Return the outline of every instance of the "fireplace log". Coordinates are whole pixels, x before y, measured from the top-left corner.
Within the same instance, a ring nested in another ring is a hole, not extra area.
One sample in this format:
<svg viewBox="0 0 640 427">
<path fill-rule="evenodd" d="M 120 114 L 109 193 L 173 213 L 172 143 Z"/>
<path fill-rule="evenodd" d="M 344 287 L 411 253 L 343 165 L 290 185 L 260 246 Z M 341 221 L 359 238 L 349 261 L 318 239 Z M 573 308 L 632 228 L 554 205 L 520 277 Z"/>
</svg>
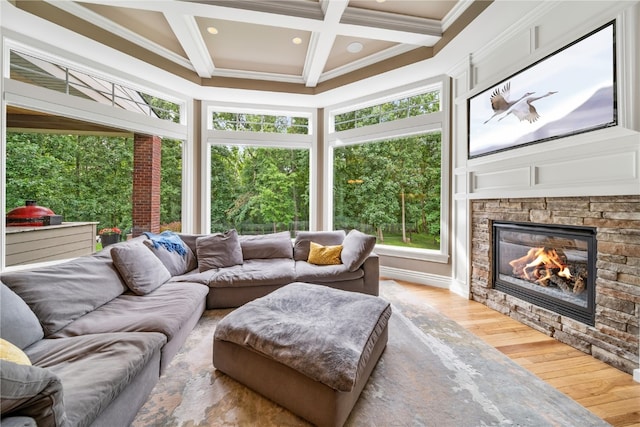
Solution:
<svg viewBox="0 0 640 427">
<path fill-rule="evenodd" d="M 561 277 L 554 273 L 555 274 L 552 274 L 549 280 L 561 289 L 563 292 L 568 293 L 572 293 L 572 289 L 570 287 L 567 283 L 565 279 Z"/>
<path fill-rule="evenodd" d="M 585 289 L 586 285 L 586 279 L 581 273 L 576 279 L 573 289 L 573 294 L 577 295 L 582 293 Z"/>
</svg>

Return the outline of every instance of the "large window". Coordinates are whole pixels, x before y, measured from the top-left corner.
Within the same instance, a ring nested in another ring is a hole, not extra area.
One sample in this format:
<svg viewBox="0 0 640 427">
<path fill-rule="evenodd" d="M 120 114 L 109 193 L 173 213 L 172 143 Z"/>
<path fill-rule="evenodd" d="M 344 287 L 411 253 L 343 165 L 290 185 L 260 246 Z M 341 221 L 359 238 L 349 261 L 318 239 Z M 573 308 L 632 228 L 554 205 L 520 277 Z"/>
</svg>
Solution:
<svg viewBox="0 0 640 427">
<path fill-rule="evenodd" d="M 225 145 L 213 145 L 211 149 L 211 185 L 210 232 L 216 232 L 234 228 L 241 234 L 264 234 L 281 231 L 307 230 L 309 218 L 309 150 Z"/>
<path fill-rule="evenodd" d="M 246 111 L 239 107 L 235 109 L 226 106 L 212 107 L 208 107 L 208 121 L 209 202 L 208 229 L 213 233 L 235 228 L 242 234 L 264 234 L 288 230 L 293 237 L 296 231 L 310 229 L 310 156 L 312 139 L 309 113 L 285 113 L 277 111 Z"/>
<path fill-rule="evenodd" d="M 327 190 L 327 214 L 333 229 L 357 229 L 377 237 L 377 252 L 381 254 L 442 262 L 448 262 L 447 202 L 448 198 L 448 117 L 444 114 L 448 92 L 443 79 L 422 85 L 417 84 L 397 91 L 385 93 L 328 108 L 326 112 L 328 154 L 326 163 L 329 170 L 331 183 Z"/>
<path fill-rule="evenodd" d="M 432 132 L 414 136 L 334 148 L 334 216 L 333 223 L 335 229 L 357 229 L 377 236 L 378 243 L 382 244 L 438 250 L 440 241 L 440 194 L 441 132 Z"/>
</svg>

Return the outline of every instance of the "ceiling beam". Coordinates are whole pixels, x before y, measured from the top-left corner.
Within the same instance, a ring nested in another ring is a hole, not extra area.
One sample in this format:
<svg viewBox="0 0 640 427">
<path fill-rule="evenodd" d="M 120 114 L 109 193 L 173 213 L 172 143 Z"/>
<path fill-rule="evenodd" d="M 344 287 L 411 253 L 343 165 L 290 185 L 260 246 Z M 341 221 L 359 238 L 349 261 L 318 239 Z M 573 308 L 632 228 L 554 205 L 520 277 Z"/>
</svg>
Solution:
<svg viewBox="0 0 640 427">
<path fill-rule="evenodd" d="M 321 6 L 324 12 L 324 19 L 321 31 L 312 33 L 312 41 L 309 45 L 303 76 L 306 87 L 315 87 L 318 82 L 327 62 L 337 34 L 337 30 L 342 16 L 348 5 L 348 0 L 321 0 Z"/>
<path fill-rule="evenodd" d="M 177 64 L 188 69 L 194 70 L 190 61 L 170 50 L 106 18 L 72 1 L 44 0 L 49 4 L 114 34 Z M 106 2 L 91 2 L 97 4 L 114 5 Z"/>
<path fill-rule="evenodd" d="M 194 69 L 201 78 L 210 78 L 213 74 L 215 70 L 215 66 L 213 60 L 203 39 L 195 18 L 188 15 L 179 15 L 164 13 L 165 18 L 169 24 L 171 28 L 189 59 Z"/>
</svg>

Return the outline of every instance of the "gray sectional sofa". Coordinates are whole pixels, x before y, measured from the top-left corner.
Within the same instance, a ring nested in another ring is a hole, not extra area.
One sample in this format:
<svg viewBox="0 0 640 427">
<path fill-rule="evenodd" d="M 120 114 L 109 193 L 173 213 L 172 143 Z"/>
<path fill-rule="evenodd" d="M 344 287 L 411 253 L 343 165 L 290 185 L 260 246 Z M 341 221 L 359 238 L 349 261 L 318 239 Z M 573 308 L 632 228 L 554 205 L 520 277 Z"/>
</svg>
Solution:
<svg viewBox="0 0 640 427">
<path fill-rule="evenodd" d="M 2 426 L 125 426 L 130 424 L 160 376 L 206 309 L 238 306 L 292 282 L 305 281 L 374 295 L 378 294 L 378 258 L 372 251 L 376 239 L 353 230 L 348 235 L 343 232 L 299 232 L 293 242 L 287 232 L 260 236 L 238 236 L 235 231 L 210 235 L 172 235 L 170 240 L 142 237 L 113 245 L 98 253 L 55 265 L 0 273 L 0 337 L 24 352 L 30 360 L 31 366 L 0 359 L 0 400 Z M 316 265 L 308 262 L 311 242 L 327 246 L 342 245 L 341 260 L 338 265 Z"/>
<path fill-rule="evenodd" d="M 216 268 L 205 270 L 195 268 L 186 274 L 172 277 L 172 281 L 203 283 L 210 288 L 207 297 L 207 309 L 237 307 L 292 282 L 306 282 L 374 295 L 379 293 L 379 267 L 378 256 L 372 252 L 375 245 L 375 238 L 353 230 L 347 234 L 343 230 L 328 232 L 297 232 L 293 245 L 288 231 L 263 235 L 237 236 L 241 252 L 232 259 L 223 259 L 215 263 Z M 231 236 L 212 235 L 208 236 L 188 235 L 180 236 L 198 258 L 213 259 L 218 252 L 225 255 L 233 253 L 232 247 L 237 247 L 231 232 Z M 325 246 L 342 245 L 341 264 L 333 265 L 318 265 L 307 262 L 309 256 L 311 241 Z M 221 248 L 211 248 L 203 238 L 211 239 L 219 238 Z"/>
</svg>

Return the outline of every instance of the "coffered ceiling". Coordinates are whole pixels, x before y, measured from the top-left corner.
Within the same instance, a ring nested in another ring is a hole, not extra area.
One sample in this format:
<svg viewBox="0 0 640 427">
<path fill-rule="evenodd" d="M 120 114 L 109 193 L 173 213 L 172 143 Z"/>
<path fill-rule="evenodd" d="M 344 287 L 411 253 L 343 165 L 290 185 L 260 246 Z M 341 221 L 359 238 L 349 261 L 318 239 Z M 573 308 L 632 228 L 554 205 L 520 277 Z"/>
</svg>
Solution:
<svg viewBox="0 0 640 427">
<path fill-rule="evenodd" d="M 314 94 L 432 57 L 487 7 L 490 1 L 456 0 L 236 0 L 191 1 L 175 0 L 98 0 L 76 1 L 48 0 L 13 0 L 13 4 L 19 8 L 202 86 L 259 89 Z"/>
</svg>

